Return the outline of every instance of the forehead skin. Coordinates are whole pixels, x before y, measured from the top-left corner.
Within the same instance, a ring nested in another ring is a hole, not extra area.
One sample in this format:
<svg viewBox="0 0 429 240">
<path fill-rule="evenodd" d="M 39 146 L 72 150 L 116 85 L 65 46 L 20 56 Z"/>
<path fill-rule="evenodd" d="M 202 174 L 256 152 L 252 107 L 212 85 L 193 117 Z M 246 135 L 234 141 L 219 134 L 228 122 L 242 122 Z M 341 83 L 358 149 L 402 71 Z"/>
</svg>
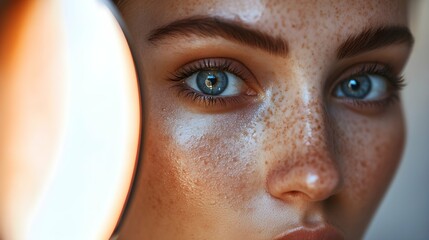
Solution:
<svg viewBox="0 0 429 240">
<path fill-rule="evenodd" d="M 175 20 L 194 15 L 201 16 L 217 16 L 247 24 L 256 28 L 263 29 L 267 32 L 292 40 L 301 37 L 305 34 L 312 33 L 316 35 L 326 32 L 332 34 L 332 30 L 340 35 L 332 36 L 332 40 L 339 41 L 341 36 L 356 32 L 367 26 L 388 24 L 393 25 L 403 25 L 407 23 L 406 8 L 406 1 L 377 0 L 359 1 L 348 0 L 344 1 L 307 1 L 257 0 L 235 1 L 222 0 L 212 1 L 193 1 L 189 0 L 179 1 L 169 1 L 165 0 L 157 1 L 151 1 L 125 0 L 120 6 L 122 12 L 135 20 L 134 24 L 140 25 L 141 33 L 147 33 L 148 28 L 142 28 L 142 23 L 146 26 L 160 26 Z"/>
<path fill-rule="evenodd" d="M 272 0 L 212 1 L 159 1 L 125 0 L 119 5 L 140 57 L 145 90 L 144 103 L 147 112 L 143 164 L 137 177 L 133 195 L 120 230 L 124 240 L 146 236 L 150 239 L 271 239 L 277 235 L 300 224 L 312 224 L 326 221 L 341 229 L 348 239 L 360 239 L 393 174 L 401 154 L 404 138 L 403 120 L 400 103 L 393 104 L 377 115 L 358 114 L 331 100 L 326 90 L 329 86 L 331 77 L 341 75 L 354 64 L 362 62 L 386 61 L 393 66 L 394 74 L 400 74 L 410 50 L 402 46 L 339 61 L 335 50 L 349 37 L 371 27 L 390 26 L 407 26 L 406 1 L 276 1 Z M 168 73 L 192 61 L 207 57 L 223 57 L 237 59 L 253 72 L 260 83 L 261 104 L 220 114 L 207 114 L 194 109 L 189 101 L 182 101 L 161 79 Z M 195 16 L 204 17 L 211 16 L 220 17 L 286 40 L 289 50 L 288 56 L 273 56 L 265 52 L 221 39 L 191 38 L 175 38 L 157 45 L 150 44 L 147 39 L 151 31 L 177 20 Z M 310 172 L 325 180 L 307 197 L 298 197 L 291 201 L 273 195 L 268 185 L 283 176 L 286 181 Z M 328 198 L 322 191 L 332 184 L 338 185 Z"/>
</svg>

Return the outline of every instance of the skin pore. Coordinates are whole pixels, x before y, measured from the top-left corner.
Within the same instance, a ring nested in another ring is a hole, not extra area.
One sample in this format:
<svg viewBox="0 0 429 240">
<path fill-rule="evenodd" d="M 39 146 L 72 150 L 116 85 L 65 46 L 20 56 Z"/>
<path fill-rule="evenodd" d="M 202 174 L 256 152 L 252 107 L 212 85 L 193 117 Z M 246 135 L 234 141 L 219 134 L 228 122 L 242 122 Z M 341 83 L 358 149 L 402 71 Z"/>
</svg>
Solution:
<svg viewBox="0 0 429 240">
<path fill-rule="evenodd" d="M 407 28 L 406 3 L 402 1 L 322 1 L 228 0 L 206 1 L 194 0 L 172 1 L 128 0 L 118 4 L 130 32 L 140 64 L 146 114 L 143 151 L 132 194 L 118 231 L 120 239 L 277 239 L 296 229 L 314 230 L 332 227 L 346 239 L 361 239 L 397 167 L 404 143 L 404 125 L 399 94 L 402 83 L 400 75 L 412 47 L 412 37 Z M 228 81 L 227 87 L 217 84 L 225 77 Z M 204 87 L 214 93 L 203 92 Z M 215 77 L 212 82 L 207 76 Z"/>
</svg>

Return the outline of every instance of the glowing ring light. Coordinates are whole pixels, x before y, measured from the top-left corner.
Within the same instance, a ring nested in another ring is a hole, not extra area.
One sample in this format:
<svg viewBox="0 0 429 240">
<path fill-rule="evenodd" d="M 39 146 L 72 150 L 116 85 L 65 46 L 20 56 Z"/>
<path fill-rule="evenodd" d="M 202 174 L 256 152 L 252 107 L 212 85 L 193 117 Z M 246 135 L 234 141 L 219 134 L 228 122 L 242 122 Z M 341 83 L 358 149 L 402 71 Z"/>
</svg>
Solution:
<svg viewBox="0 0 429 240">
<path fill-rule="evenodd" d="M 106 2 L 93 0 L 35 0 L 31 1 L 12 1 L 1 18 L 0 39 L 0 231 L 0 239 L 109 239 L 123 210 L 130 188 L 137 161 L 141 127 L 141 112 L 138 81 L 131 51 L 120 25 Z"/>
</svg>

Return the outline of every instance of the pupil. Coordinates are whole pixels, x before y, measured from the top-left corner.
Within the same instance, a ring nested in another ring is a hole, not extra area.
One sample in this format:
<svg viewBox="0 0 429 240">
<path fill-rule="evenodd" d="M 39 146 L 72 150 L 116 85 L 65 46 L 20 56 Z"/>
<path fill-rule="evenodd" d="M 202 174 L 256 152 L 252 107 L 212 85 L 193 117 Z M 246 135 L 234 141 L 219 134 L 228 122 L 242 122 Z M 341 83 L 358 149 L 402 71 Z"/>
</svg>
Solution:
<svg viewBox="0 0 429 240">
<path fill-rule="evenodd" d="M 206 81 L 205 79 L 205 84 L 209 89 L 213 89 L 216 84 L 217 80 L 216 76 L 212 75 L 208 75 Z"/>
<path fill-rule="evenodd" d="M 349 81 L 348 86 L 351 90 L 355 91 L 359 90 L 360 86 L 360 84 L 357 80 L 353 79 Z"/>
</svg>

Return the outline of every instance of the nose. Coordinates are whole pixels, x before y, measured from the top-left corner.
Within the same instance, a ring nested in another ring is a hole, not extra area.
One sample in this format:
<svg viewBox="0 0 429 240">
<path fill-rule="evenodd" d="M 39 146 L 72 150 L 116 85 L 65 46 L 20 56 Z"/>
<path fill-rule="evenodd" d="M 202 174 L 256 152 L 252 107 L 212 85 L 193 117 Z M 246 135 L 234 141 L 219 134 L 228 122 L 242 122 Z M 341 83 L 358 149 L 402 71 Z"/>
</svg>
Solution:
<svg viewBox="0 0 429 240">
<path fill-rule="evenodd" d="M 284 130 L 279 129 L 283 139 L 285 140 L 277 154 L 271 156 L 278 155 L 268 164 L 267 173 L 267 191 L 274 197 L 284 201 L 288 201 L 298 198 L 308 201 L 323 201 L 336 193 L 341 187 L 343 181 L 335 149 L 334 127 L 330 123 L 328 113 L 320 102 L 314 101 L 307 104 L 302 103 L 286 116 L 289 120 L 300 119 L 297 121 L 286 121 L 286 123 L 295 122 Z"/>
</svg>

